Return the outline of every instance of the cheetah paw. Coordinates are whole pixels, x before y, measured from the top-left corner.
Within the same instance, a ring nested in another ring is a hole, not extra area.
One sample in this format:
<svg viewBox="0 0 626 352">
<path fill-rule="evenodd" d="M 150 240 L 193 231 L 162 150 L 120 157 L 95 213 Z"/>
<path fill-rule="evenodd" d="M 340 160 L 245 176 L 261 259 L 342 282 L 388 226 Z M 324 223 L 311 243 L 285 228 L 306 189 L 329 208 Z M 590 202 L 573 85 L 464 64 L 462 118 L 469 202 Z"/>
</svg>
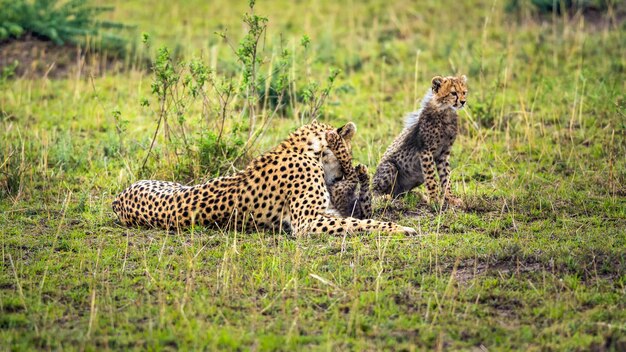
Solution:
<svg viewBox="0 0 626 352">
<path fill-rule="evenodd" d="M 414 229 L 410 227 L 401 226 L 402 234 L 403 234 L 407 236 L 417 236 L 417 231 Z"/>
</svg>

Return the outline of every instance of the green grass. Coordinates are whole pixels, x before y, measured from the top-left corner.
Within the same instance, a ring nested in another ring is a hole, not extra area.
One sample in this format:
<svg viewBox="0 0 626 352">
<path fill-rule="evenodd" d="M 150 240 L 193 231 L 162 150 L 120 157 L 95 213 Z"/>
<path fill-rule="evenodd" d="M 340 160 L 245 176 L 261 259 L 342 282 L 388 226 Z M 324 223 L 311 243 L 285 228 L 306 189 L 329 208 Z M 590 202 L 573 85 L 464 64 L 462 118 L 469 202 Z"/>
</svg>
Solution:
<svg viewBox="0 0 626 352">
<path fill-rule="evenodd" d="M 13 79 L 0 84 L 0 349 L 279 349 L 393 349 L 586 350 L 625 350 L 626 342 L 626 27 L 622 23 L 603 26 L 574 16 L 538 20 L 506 14 L 502 2 L 410 1 L 295 2 L 275 0 L 258 2 L 256 12 L 270 18 L 264 53 L 270 57 L 282 38 L 287 47 L 296 47 L 305 33 L 311 38 L 311 49 L 292 79 L 324 81 L 331 66 L 342 69 L 321 119 L 336 126 L 351 120 L 359 126 L 354 145 L 355 159 L 374 170 L 384 150 L 402 128 L 404 114 L 413 110 L 435 74 L 465 73 L 469 78 L 469 107 L 461 112 L 461 134 L 452 152 L 453 189 L 466 203 L 465 209 L 436 212 L 421 204 L 415 193 L 392 204 L 378 203 L 376 218 L 391 219 L 419 230 L 420 238 L 374 235 L 292 237 L 271 233 L 226 233 L 202 228 L 180 233 L 119 227 L 109 205 L 116 194 L 135 180 L 156 126 L 156 114 L 139 103 L 150 95 L 151 73 L 130 65 L 123 74 L 61 79 Z M 243 35 L 240 19 L 247 3 L 147 1 L 110 3 L 117 6 L 108 19 L 135 25 L 152 36 L 152 49 L 166 43 L 181 57 L 201 56 L 224 76 L 239 68 L 228 45 L 212 33 L 226 29 L 235 42 Z M 199 183 L 205 176 L 195 171 L 182 180 L 161 134 L 149 163 L 149 177 Z M 301 123 L 290 109 L 271 121 L 253 153 L 267 151 Z M 193 135 L 206 130 L 198 103 L 190 107 L 187 125 Z M 128 124 L 122 136 L 116 130 L 115 109 Z"/>
</svg>

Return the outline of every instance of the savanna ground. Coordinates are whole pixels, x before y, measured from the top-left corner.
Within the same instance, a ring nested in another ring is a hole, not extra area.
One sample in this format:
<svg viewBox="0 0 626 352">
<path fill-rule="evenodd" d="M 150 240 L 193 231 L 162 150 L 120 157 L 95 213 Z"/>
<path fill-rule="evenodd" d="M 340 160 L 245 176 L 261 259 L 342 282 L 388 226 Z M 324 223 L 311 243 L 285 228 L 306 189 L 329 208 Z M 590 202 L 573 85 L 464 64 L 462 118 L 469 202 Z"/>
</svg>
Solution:
<svg viewBox="0 0 626 352">
<path fill-rule="evenodd" d="M 526 10 L 506 13 L 503 1 L 261 1 L 254 11 L 270 19 L 260 44 L 263 72 L 276 62 L 282 47 L 292 50 L 289 72 L 291 101 L 279 110 L 259 103 L 253 157 L 270 148 L 307 120 L 306 104 L 294 98 L 297 87 L 318 81 L 323 88 L 331 67 L 342 69 L 321 111 L 320 119 L 335 126 L 353 120 L 359 128 L 354 144 L 354 158 L 373 170 L 385 149 L 402 127 L 404 114 L 414 109 L 433 75 L 464 73 L 469 77 L 469 106 L 460 113 L 461 134 L 452 152 L 453 190 L 466 202 L 463 208 L 438 211 L 423 204 L 417 191 L 392 203 L 377 202 L 377 216 L 417 228 L 421 236 L 414 238 L 378 234 L 341 237 L 313 236 L 294 238 L 284 234 L 225 232 L 202 228 L 179 233 L 119 226 L 111 209 L 112 197 L 139 177 L 194 183 L 240 166 L 231 150 L 218 162 L 215 149 L 197 144 L 203 135 L 219 126 L 219 102 L 212 89 L 206 89 L 209 103 L 189 98 L 182 123 L 170 114 L 171 142 L 161 128 L 145 169 L 140 172 L 160 116 L 159 101 L 152 92 L 153 73 L 142 65 L 140 55 L 152 56 L 164 44 L 180 59 L 201 58 L 219 79 L 241 81 L 240 68 L 232 49 L 246 32 L 241 20 L 247 2 L 110 1 L 116 8 L 107 18 L 137 26 L 128 36 L 139 43 L 140 32 L 150 33 L 150 45 L 119 61 L 118 70 L 80 71 L 75 64 L 57 77 L 41 74 L 4 79 L 0 84 L 0 350 L 15 349 L 329 349 L 626 350 L 626 29 L 619 9 L 598 17 L 569 14 L 538 16 Z M 236 149 L 247 139 L 249 114 L 241 94 L 226 106 L 226 128 Z M 227 29 L 228 42 L 213 33 Z M 301 46 L 304 34 L 311 38 L 307 49 Z"/>
</svg>

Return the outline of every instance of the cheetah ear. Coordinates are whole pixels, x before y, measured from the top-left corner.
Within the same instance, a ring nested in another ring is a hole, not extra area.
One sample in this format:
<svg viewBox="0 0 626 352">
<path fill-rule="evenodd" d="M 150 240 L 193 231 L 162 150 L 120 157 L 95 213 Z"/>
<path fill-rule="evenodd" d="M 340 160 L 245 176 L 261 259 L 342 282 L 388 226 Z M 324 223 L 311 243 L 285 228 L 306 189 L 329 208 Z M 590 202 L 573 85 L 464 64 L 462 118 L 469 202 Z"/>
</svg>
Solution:
<svg viewBox="0 0 626 352">
<path fill-rule="evenodd" d="M 436 77 L 433 77 L 431 82 L 432 84 L 432 90 L 436 93 L 437 93 L 443 81 L 443 77 L 439 76 L 434 76 Z"/>
<path fill-rule="evenodd" d="M 350 122 L 345 125 L 337 129 L 337 131 L 342 138 L 349 140 L 355 135 L 356 131 L 356 125 L 352 122 Z"/>
<path fill-rule="evenodd" d="M 467 83 L 467 79 L 466 75 L 461 75 L 460 78 L 463 82 L 463 83 Z"/>
</svg>

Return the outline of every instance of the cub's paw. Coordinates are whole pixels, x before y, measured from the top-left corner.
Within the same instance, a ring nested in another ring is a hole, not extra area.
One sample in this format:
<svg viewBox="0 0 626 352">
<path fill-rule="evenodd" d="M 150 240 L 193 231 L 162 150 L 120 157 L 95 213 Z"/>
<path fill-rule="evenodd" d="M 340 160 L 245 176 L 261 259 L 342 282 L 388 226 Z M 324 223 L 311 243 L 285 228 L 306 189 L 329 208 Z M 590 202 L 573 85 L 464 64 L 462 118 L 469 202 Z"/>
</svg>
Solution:
<svg viewBox="0 0 626 352">
<path fill-rule="evenodd" d="M 355 171 L 357 174 L 360 183 L 369 183 L 370 179 L 368 174 L 368 170 L 366 166 L 362 164 L 357 164 L 355 167 Z"/>
<path fill-rule="evenodd" d="M 450 206 L 455 207 L 461 207 L 463 206 L 463 202 L 461 198 L 456 197 L 452 196 L 449 196 L 445 198 L 445 202 Z"/>
<path fill-rule="evenodd" d="M 338 133 L 334 130 L 331 130 L 326 132 L 326 140 L 329 148 L 334 151 L 338 150 L 339 146 L 340 146 L 341 138 Z"/>
<path fill-rule="evenodd" d="M 427 201 L 428 206 L 436 213 L 439 213 L 446 210 L 449 206 L 449 205 L 445 200 L 443 197 L 438 197 L 436 198 L 428 198 Z"/>
</svg>

